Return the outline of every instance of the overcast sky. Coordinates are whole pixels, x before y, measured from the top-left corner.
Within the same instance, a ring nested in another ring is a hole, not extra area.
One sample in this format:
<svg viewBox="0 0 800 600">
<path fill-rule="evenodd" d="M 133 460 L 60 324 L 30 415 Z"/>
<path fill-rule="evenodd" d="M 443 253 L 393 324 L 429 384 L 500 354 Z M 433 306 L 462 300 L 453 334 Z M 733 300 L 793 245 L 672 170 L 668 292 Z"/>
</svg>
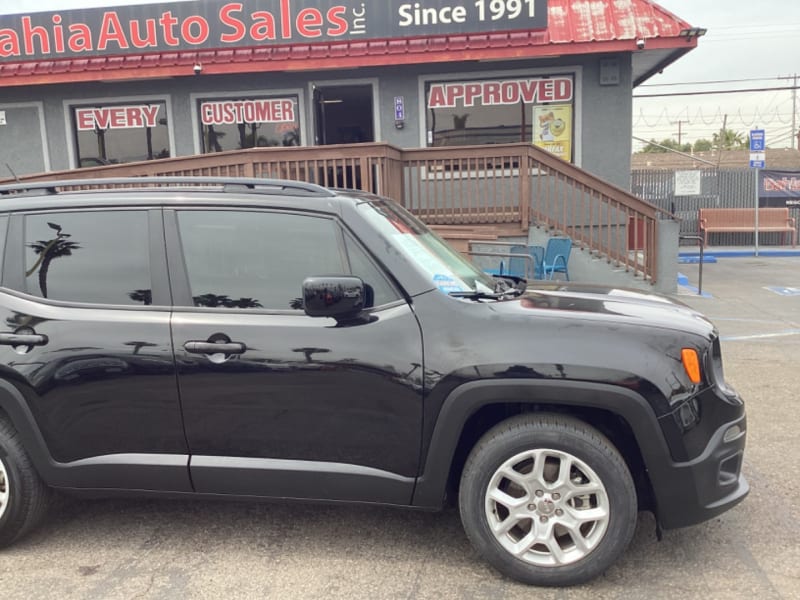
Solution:
<svg viewBox="0 0 800 600">
<path fill-rule="evenodd" d="M 800 75 L 800 0 L 661 0 L 657 3 L 694 26 L 708 28 L 708 34 L 700 40 L 697 48 L 635 90 L 633 95 L 699 91 L 781 87 L 793 85 L 791 80 L 778 80 L 778 76 Z M 745 133 L 756 126 L 766 129 L 767 146 L 786 147 L 790 144 L 792 121 L 792 90 L 738 94 L 673 97 L 634 100 L 634 135 L 648 139 L 677 138 L 679 120 L 685 141 L 708 138 L 721 128 L 724 114 L 728 115 L 728 128 Z M 692 82 L 700 82 L 741 79 L 755 80 L 709 85 L 697 85 Z M 683 84 L 657 86 L 653 84 Z"/>
<path fill-rule="evenodd" d="M 790 86 L 793 82 L 777 78 L 800 73 L 800 0 L 658 0 L 658 3 L 694 26 L 708 28 L 708 34 L 700 40 L 699 47 L 635 90 L 633 95 Z M 736 94 L 635 99 L 633 117 L 634 135 L 646 139 L 677 138 L 679 123 L 684 142 L 712 136 L 722 126 L 724 114 L 728 115 L 728 128 L 745 133 L 756 126 L 766 129 L 768 146 L 785 147 L 791 143 L 792 111 L 792 91 L 785 90 Z M 152 0 L 0 0 L 0 14 L 128 4 L 160 3 Z M 698 82 L 720 81 L 727 82 L 708 86 Z"/>
</svg>

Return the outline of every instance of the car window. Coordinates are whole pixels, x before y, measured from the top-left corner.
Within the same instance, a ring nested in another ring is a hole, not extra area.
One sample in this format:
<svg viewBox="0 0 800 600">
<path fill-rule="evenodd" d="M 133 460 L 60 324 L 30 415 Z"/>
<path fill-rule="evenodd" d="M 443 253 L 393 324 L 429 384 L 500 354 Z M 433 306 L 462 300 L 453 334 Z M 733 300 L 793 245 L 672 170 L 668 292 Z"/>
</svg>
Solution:
<svg viewBox="0 0 800 600">
<path fill-rule="evenodd" d="M 332 219 L 296 214 L 249 211 L 186 211 L 178 212 L 178 224 L 191 293 L 194 306 L 218 308 L 301 310 L 302 281 L 311 276 L 349 274 L 338 225 Z"/>
<path fill-rule="evenodd" d="M 357 207 L 363 216 L 399 253 L 409 259 L 416 269 L 443 293 L 470 291 L 480 291 L 491 292 L 494 288 L 494 281 L 445 242 L 418 219 L 396 203 L 389 201 L 359 203 Z"/>
<path fill-rule="evenodd" d="M 25 216 L 25 290 L 20 290 L 35 296 L 56 300 L 98 304 L 123 305 L 152 305 L 152 291 L 149 256 L 149 235 L 147 210 L 133 211 L 95 211 L 36 214 Z"/>
<path fill-rule="evenodd" d="M 380 306 L 394 302 L 402 298 L 384 275 L 362 248 L 352 237 L 345 236 L 346 246 L 351 269 L 351 274 L 360 278 L 372 289 L 373 300 L 370 306 Z"/>
</svg>

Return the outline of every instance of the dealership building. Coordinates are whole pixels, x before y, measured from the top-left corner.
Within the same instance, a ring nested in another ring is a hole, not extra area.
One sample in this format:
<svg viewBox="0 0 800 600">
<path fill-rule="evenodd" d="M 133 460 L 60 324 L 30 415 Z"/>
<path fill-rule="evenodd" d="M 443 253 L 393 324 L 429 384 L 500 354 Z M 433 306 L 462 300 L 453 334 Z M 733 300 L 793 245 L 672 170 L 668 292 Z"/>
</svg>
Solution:
<svg viewBox="0 0 800 600">
<path fill-rule="evenodd" d="M 247 2 L 208 0 L 18 14 L 0 18 L 0 177 L 217 152 L 260 146 L 284 147 L 383 142 L 402 148 L 465 146 L 527 142 L 541 147 L 623 188 L 630 187 L 632 89 L 694 48 L 703 32 L 648 0 L 321 0 L 254 0 Z"/>
</svg>

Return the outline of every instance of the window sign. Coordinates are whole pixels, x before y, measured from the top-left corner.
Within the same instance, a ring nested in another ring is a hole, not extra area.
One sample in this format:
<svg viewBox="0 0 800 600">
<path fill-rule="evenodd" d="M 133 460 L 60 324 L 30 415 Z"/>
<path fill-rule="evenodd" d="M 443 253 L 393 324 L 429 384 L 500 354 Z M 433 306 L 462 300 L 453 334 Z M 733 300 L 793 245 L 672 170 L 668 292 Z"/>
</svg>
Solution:
<svg viewBox="0 0 800 600">
<path fill-rule="evenodd" d="M 297 96 L 277 98 L 223 99 L 206 99 L 198 101 L 198 107 L 202 132 L 203 153 L 207 153 L 256 147 L 286 146 L 299 146 L 301 142 L 298 103 Z"/>
<path fill-rule="evenodd" d="M 556 105 L 534 106 L 533 111 L 533 120 L 535 131 L 533 143 L 564 160 L 570 161 L 572 157 L 572 104 Z"/>
<path fill-rule="evenodd" d="M 72 106 L 73 128 L 77 143 L 78 167 L 87 167 L 166 158 L 170 157 L 170 144 L 165 101 L 131 104 L 78 106 Z"/>
<path fill-rule="evenodd" d="M 568 160 L 572 158 L 574 83 L 573 76 L 551 76 L 553 77 L 493 79 L 466 81 L 428 82 L 426 86 L 426 124 L 428 146 L 480 145 L 525 142 L 545 147 Z"/>
</svg>

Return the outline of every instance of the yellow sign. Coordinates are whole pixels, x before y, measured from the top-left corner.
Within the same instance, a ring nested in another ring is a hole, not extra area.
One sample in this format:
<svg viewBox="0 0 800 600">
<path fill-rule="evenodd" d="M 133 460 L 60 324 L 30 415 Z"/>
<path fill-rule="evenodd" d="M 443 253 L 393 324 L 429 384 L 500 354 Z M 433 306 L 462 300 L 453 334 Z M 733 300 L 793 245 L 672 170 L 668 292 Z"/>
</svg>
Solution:
<svg viewBox="0 0 800 600">
<path fill-rule="evenodd" d="M 562 159 L 568 161 L 572 161 L 572 131 L 573 127 L 572 110 L 572 105 L 559 105 L 533 106 L 533 144 L 548 151 Z"/>
</svg>

